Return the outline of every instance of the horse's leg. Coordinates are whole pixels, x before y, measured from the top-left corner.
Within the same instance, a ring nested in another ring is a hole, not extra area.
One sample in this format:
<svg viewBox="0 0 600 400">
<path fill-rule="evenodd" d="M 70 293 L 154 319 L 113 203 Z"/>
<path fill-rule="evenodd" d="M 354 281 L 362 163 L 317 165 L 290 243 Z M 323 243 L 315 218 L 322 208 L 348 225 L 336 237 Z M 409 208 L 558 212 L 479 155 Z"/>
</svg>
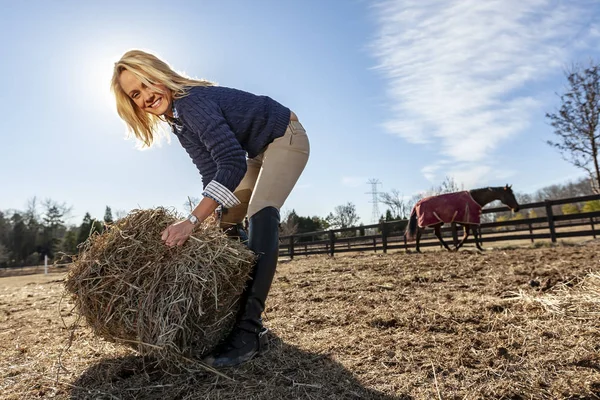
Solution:
<svg viewBox="0 0 600 400">
<path fill-rule="evenodd" d="M 416 252 L 421 253 L 419 245 L 421 236 L 422 234 L 422 230 L 421 228 L 417 226 L 416 241 Z"/>
<path fill-rule="evenodd" d="M 476 246 L 478 250 L 483 251 L 483 250 L 480 244 L 479 239 L 477 232 L 478 228 L 476 226 L 473 230 L 473 234 L 475 239 Z"/>
<path fill-rule="evenodd" d="M 464 234 L 461 240 L 458 245 L 457 245 L 455 250 L 458 251 L 458 249 L 462 246 L 469 235 L 470 227 L 469 225 L 463 225 L 464 233 Z"/>
<path fill-rule="evenodd" d="M 441 228 L 442 224 L 439 224 L 434 226 L 434 231 L 435 235 L 443 246 L 449 251 L 452 251 L 442 238 L 441 232 Z"/>
</svg>

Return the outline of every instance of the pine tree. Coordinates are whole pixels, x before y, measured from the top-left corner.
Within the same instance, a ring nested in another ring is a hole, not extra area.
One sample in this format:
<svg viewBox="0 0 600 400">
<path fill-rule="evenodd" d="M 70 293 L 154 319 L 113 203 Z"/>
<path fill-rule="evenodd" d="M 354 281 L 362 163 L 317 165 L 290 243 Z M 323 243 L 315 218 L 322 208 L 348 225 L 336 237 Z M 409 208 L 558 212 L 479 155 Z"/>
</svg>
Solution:
<svg viewBox="0 0 600 400">
<path fill-rule="evenodd" d="M 93 227 L 93 221 L 91 215 L 88 213 L 86 213 L 80 226 L 78 230 L 77 242 L 80 244 L 86 241 L 89 236 L 91 235 Z"/>
<path fill-rule="evenodd" d="M 104 222 L 107 224 L 111 224 L 114 222 L 111 208 L 108 206 L 106 206 L 104 217 Z"/>
</svg>

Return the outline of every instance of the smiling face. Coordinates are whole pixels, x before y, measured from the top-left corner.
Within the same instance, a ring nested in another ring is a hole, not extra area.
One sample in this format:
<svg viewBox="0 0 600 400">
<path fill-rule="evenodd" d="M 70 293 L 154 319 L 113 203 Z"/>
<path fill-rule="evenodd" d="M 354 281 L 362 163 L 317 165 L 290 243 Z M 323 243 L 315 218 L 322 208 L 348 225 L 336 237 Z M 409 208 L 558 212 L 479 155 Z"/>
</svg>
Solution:
<svg viewBox="0 0 600 400">
<path fill-rule="evenodd" d="M 125 68 L 119 76 L 119 83 L 124 92 L 127 94 L 140 109 L 148 113 L 159 116 L 163 115 L 172 116 L 172 96 L 171 92 L 165 85 L 159 84 L 153 84 L 153 88 L 148 86 Z"/>
</svg>

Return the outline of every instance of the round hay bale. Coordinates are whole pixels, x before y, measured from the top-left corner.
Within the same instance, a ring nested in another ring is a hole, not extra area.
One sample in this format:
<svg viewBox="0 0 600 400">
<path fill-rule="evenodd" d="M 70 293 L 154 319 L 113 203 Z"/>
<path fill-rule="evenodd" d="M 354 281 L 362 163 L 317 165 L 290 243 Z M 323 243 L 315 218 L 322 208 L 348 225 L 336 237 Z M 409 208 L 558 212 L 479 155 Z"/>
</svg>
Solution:
<svg viewBox="0 0 600 400">
<path fill-rule="evenodd" d="M 168 248 L 161 239 L 161 233 L 170 224 L 177 220 L 177 215 L 163 208 L 146 210 L 136 210 L 107 228 L 103 233 L 92 235 L 81 247 L 66 278 L 65 285 L 73 300 L 77 311 L 84 318 L 94 333 L 110 341 L 127 344 L 143 355 L 153 357 L 160 365 L 171 366 L 188 362 L 209 352 L 230 331 L 239 307 L 239 299 L 250 273 L 254 259 L 253 253 L 242 244 L 227 238 L 215 224 L 202 224 L 182 247 Z"/>
</svg>

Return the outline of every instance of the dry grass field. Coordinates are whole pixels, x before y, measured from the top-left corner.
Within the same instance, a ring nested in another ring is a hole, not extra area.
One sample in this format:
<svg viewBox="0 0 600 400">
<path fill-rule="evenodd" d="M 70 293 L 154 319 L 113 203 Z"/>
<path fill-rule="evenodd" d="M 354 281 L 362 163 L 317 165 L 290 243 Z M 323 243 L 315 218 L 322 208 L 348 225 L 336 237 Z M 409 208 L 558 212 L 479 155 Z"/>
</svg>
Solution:
<svg viewBox="0 0 600 400">
<path fill-rule="evenodd" d="M 269 353 L 241 367 L 222 371 L 223 376 L 200 370 L 172 376 L 145 366 L 144 360 L 128 349 L 98 340 L 86 327 L 69 328 L 75 318 L 68 300 L 62 300 L 64 272 L 0 277 L 0 399 L 14 399 L 344 399 L 599 399 L 600 391 L 600 240 L 578 245 L 543 246 L 538 248 L 493 249 L 480 253 L 469 249 L 456 253 L 428 251 L 423 254 L 404 253 L 301 257 L 280 263 L 268 303 L 265 322 L 271 330 Z"/>
</svg>

